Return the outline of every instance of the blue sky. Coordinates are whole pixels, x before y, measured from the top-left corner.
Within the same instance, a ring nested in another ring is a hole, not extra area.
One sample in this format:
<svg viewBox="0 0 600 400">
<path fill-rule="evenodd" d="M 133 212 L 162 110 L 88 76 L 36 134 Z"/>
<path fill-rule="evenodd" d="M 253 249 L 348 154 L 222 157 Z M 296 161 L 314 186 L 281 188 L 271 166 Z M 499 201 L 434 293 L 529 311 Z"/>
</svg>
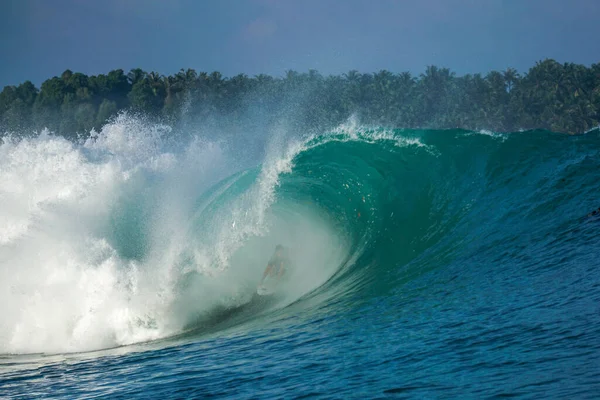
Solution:
<svg viewBox="0 0 600 400">
<path fill-rule="evenodd" d="M 342 73 L 355 69 L 365 73 L 385 69 L 395 72 L 410 71 L 418 75 L 428 65 L 446 66 L 459 74 L 505 69 L 510 66 L 524 72 L 537 61 L 546 58 L 589 65 L 600 61 L 600 23 L 600 1 L 594 0 L 244 0 L 0 0 L 0 86 L 31 80 L 37 85 L 47 78 L 60 74 L 66 69 L 91 74 L 104 73 L 120 67 L 126 71 L 136 67 L 169 75 L 185 67 L 210 72 L 216 69 L 225 75 L 265 73 L 279 75 L 290 69 L 301 71 L 316 69 L 325 74 Z"/>
</svg>

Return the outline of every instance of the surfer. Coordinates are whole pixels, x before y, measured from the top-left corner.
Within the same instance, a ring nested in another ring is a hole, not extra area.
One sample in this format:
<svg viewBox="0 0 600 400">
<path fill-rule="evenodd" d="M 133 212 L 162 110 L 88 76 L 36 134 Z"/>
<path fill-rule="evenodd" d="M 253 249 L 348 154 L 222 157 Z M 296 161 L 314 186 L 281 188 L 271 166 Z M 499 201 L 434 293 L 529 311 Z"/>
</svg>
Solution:
<svg viewBox="0 0 600 400">
<path fill-rule="evenodd" d="M 278 244 L 273 255 L 269 261 L 261 279 L 260 286 L 262 286 L 267 276 L 281 278 L 284 274 L 286 270 L 286 266 L 288 265 L 288 260 L 286 248 L 282 245 Z"/>
</svg>

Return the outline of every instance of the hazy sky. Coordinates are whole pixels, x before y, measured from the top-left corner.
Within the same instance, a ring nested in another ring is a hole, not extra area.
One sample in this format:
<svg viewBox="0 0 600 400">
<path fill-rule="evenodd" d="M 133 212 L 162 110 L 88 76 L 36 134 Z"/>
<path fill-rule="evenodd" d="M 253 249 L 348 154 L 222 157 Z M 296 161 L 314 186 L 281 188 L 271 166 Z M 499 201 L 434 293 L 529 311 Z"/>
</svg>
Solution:
<svg viewBox="0 0 600 400">
<path fill-rule="evenodd" d="M 367 73 L 385 69 L 395 72 L 408 71 L 419 74 L 430 64 L 448 67 L 460 74 L 512 67 L 524 72 L 538 60 L 547 58 L 589 65 L 600 61 L 600 0 L 243 0 L 0 0 L 0 86 L 31 80 L 36 84 L 67 69 L 88 74 L 105 73 L 112 69 L 122 68 L 127 71 L 135 67 L 167 74 L 186 68 L 210 72 L 216 69 L 228 77 L 242 72 L 251 75 L 263 73 L 280 75 L 290 68 L 300 71 L 316 69 L 325 74 L 346 72 L 352 69 Z"/>
</svg>

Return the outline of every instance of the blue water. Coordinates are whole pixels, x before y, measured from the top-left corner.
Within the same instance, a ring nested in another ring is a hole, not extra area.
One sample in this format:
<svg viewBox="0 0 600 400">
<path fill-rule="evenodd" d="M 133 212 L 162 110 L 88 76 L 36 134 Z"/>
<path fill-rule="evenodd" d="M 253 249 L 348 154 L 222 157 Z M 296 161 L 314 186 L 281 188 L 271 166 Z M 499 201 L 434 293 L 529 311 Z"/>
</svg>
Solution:
<svg viewBox="0 0 600 400">
<path fill-rule="evenodd" d="M 49 214 L 72 215 L 90 226 L 83 234 L 103 239 L 113 256 L 89 261 L 69 244 L 68 257 L 83 265 L 69 272 L 77 277 L 63 281 L 81 287 L 82 276 L 103 279 L 123 300 L 97 299 L 93 310 L 74 308 L 72 312 L 49 312 L 39 304 L 49 301 L 65 307 L 84 298 L 56 300 L 52 279 L 34 280 L 25 294 L 42 293 L 41 303 L 27 309 L 16 294 L 3 306 L 14 311 L 2 329 L 3 354 L 0 359 L 0 397 L 19 398 L 489 398 L 599 398 L 600 386 L 600 215 L 590 214 L 600 206 L 600 135 L 596 132 L 574 137 L 539 131 L 504 134 L 460 131 L 390 131 L 343 127 L 334 132 L 307 139 L 264 158 L 261 163 L 221 173 L 204 168 L 194 191 L 177 192 L 183 204 L 165 196 L 165 185 L 188 183 L 178 171 L 191 167 L 178 152 L 176 166 L 158 170 L 134 159 L 127 180 L 110 183 L 117 195 L 106 197 L 107 211 L 91 219 L 81 209 L 82 197 L 68 203 L 63 195 L 47 200 L 55 206 L 38 210 L 40 221 L 21 236 L 4 234 L 2 272 L 23 266 L 39 275 L 42 268 L 17 251 L 21 246 L 30 252 L 47 247 L 46 230 L 69 238 L 73 228 L 48 229 Z M 296 262 L 293 278 L 279 295 L 265 300 L 253 293 L 275 243 L 291 245 Z M 39 158 L 62 142 L 67 154 L 86 154 L 76 162 L 98 166 L 110 162 L 98 156 L 106 151 L 88 144 L 69 147 L 57 138 L 46 138 L 42 148 L 37 141 L 4 143 L 4 155 L 13 155 L 24 145 Z M 146 271 L 130 281 L 123 277 L 106 282 L 104 275 L 82 275 L 81 269 L 101 270 L 107 259 L 115 261 L 110 271 Z M 123 326 L 115 323 L 114 310 L 129 310 Z M 34 323 L 18 312 L 41 310 Z M 96 183 L 86 193 L 107 193 L 104 184 Z M 115 330 L 95 329 L 96 324 L 76 325 L 74 320 L 107 325 Z M 179 237 L 168 221 L 186 225 Z M 153 274 L 168 264 L 169 275 Z M 160 279 L 168 279 L 169 286 L 152 286 Z M 155 302 L 154 288 L 165 301 Z M 43 318 L 58 318 L 56 325 Z"/>
</svg>

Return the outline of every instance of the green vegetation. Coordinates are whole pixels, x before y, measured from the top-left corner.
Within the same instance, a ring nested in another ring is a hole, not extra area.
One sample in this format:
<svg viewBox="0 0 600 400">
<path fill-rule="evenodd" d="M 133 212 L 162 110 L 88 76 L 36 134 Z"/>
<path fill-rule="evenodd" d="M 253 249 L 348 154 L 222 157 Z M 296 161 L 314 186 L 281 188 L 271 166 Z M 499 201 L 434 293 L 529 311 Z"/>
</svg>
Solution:
<svg viewBox="0 0 600 400">
<path fill-rule="evenodd" d="M 267 122 L 285 118 L 301 129 L 321 129 L 337 125 L 355 113 L 362 123 L 393 127 L 489 129 L 495 131 L 511 131 L 537 128 L 569 133 L 581 133 L 600 125 L 600 63 L 588 67 L 569 63 L 561 64 L 553 60 L 545 60 L 538 63 L 521 77 L 514 69 L 458 77 L 448 69 L 431 66 L 417 78 L 407 72 L 396 74 L 384 70 L 373 74 L 362 74 L 353 70 L 342 76 L 323 76 L 312 70 L 307 73 L 288 71 L 282 79 L 261 74 L 252 78 L 242 74 L 226 79 L 219 72 L 201 73 L 188 69 L 169 77 L 135 68 L 126 75 L 122 70 L 113 70 L 106 75 L 88 76 L 67 70 L 60 76 L 45 81 L 39 90 L 29 81 L 17 86 L 6 86 L 0 94 L 0 131 L 5 132 L 30 132 L 44 127 L 70 138 L 98 129 L 112 116 L 124 109 L 136 111 L 176 124 L 220 120 L 232 124 L 243 124 L 260 115 Z"/>
</svg>

